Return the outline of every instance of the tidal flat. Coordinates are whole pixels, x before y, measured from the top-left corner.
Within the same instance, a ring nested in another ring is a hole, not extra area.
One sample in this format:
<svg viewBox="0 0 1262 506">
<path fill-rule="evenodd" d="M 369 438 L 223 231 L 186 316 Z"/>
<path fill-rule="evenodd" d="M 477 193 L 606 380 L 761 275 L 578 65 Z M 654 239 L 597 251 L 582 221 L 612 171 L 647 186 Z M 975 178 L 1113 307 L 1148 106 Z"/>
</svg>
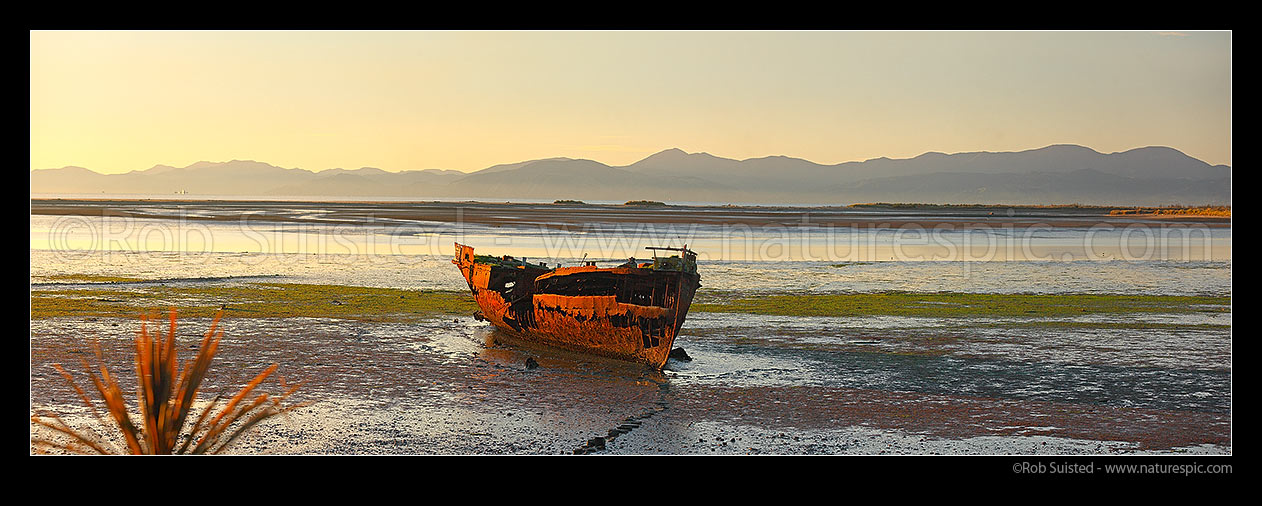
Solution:
<svg viewBox="0 0 1262 506">
<path fill-rule="evenodd" d="M 348 286 L 281 283 L 199 283 L 174 286 L 134 281 L 81 285 L 74 289 L 31 290 L 31 319 L 57 317 L 120 317 L 135 316 L 158 309 L 164 312 L 173 309 L 183 316 L 207 317 L 221 310 L 229 318 L 324 318 L 375 321 L 409 321 L 442 314 L 470 314 L 478 308 L 470 296 L 452 291 L 428 291 Z"/>
<path fill-rule="evenodd" d="M 662 372 L 548 349 L 514 347 L 497 341 L 497 330 L 469 316 L 477 307 L 462 291 L 363 287 L 229 279 L 189 282 L 65 275 L 31 290 L 32 402 L 79 423 L 90 423 L 74 393 L 49 365 L 59 362 L 82 379 L 81 358 L 91 358 L 86 340 L 100 342 L 107 365 L 127 383 L 129 344 L 143 313 L 176 309 L 181 321 L 180 339 L 193 346 L 214 313 L 222 309 L 225 340 L 206 390 L 230 390 L 273 362 L 288 382 L 302 382 L 298 397 L 310 405 L 263 425 L 234 451 L 245 454 L 1036 454 L 1231 453 L 1230 297 L 1073 294 L 894 293 L 738 295 L 721 291 L 700 291 L 678 342 L 693 360 L 671 360 Z"/>
<path fill-rule="evenodd" d="M 31 318 L 40 319 L 60 316 L 125 317 L 145 308 L 174 309 L 186 316 L 207 316 L 220 308 L 233 317 L 316 317 L 378 321 L 408 321 L 441 314 L 468 315 L 478 309 L 474 301 L 463 291 L 429 290 L 266 282 L 177 284 L 157 283 L 137 279 L 84 275 L 60 275 L 54 280 L 90 282 L 70 287 L 31 290 Z M 751 297 L 719 291 L 701 291 L 689 311 L 696 313 L 737 313 L 780 316 L 827 317 L 891 316 L 933 318 L 1040 318 L 1095 315 L 1132 316 L 1150 314 L 1231 314 L 1231 297 L 1156 295 L 942 293 L 891 292 L 840 294 L 765 294 Z M 1059 324 L 1062 320 L 1023 321 L 1022 325 Z"/>
<path fill-rule="evenodd" d="M 904 209 L 695 206 L 638 207 L 560 203 L 287 202 L 33 199 L 30 221 L 30 375 L 32 412 L 48 410 L 81 427 L 95 426 L 90 412 L 51 364 L 60 363 L 83 384 L 83 361 L 96 362 L 93 343 L 130 398 L 135 372 L 131 357 L 141 315 L 177 310 L 179 355 L 188 359 L 218 311 L 224 336 L 202 396 L 235 391 L 272 363 L 285 381 L 302 385 L 292 399 L 307 405 L 257 427 L 233 452 L 242 454 L 707 455 L 993 455 L 1232 454 L 1233 399 L 1231 218 L 1115 216 L 1095 208 Z M 685 245 L 698 253 L 702 283 L 676 343 L 692 360 L 671 359 L 661 371 L 555 350 L 510 345 L 491 325 L 479 320 L 466 282 L 451 263 L 454 242 L 476 247 L 478 254 L 507 255 L 553 264 L 612 266 L 651 254 L 646 246 Z"/>
</svg>

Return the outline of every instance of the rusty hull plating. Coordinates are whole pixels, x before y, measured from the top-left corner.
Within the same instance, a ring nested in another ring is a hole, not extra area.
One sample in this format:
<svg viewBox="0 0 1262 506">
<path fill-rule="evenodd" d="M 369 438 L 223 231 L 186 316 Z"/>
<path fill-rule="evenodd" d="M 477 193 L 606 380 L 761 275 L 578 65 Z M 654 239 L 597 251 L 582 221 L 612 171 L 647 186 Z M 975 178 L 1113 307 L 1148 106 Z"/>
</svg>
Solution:
<svg viewBox="0 0 1262 506">
<path fill-rule="evenodd" d="M 619 359 L 645 363 L 659 369 L 665 364 L 699 284 L 695 253 L 685 248 L 648 248 L 678 250 L 679 256 L 656 257 L 650 262 L 636 264 L 632 262 L 614 268 L 599 268 L 589 261 L 583 266 L 550 268 L 509 257 L 474 256 L 474 248 L 456 243 L 455 263 L 467 281 L 484 318 L 513 337 L 526 341 Z"/>
</svg>

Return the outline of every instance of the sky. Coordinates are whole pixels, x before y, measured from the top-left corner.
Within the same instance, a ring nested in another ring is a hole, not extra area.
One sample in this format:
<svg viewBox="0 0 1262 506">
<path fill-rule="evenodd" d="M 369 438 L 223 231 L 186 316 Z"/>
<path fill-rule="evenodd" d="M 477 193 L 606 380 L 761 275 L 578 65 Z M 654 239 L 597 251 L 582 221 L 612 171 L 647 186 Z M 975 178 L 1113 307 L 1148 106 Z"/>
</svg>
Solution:
<svg viewBox="0 0 1262 506">
<path fill-rule="evenodd" d="M 910 158 L 926 152 L 1017 151 L 1057 144 L 1079 144 L 1106 153 L 1148 146 L 1168 146 L 1212 164 L 1231 164 L 1231 32 L 988 31 L 984 32 L 818 31 L 31 31 L 30 36 L 30 150 L 31 170 L 76 165 L 104 173 L 121 173 L 161 164 L 182 167 L 200 161 L 257 160 L 284 167 L 312 170 L 371 167 L 388 170 L 451 169 L 469 172 L 498 164 L 561 156 L 624 166 L 669 147 L 737 159 L 782 155 L 830 164 L 881 157 Z"/>
</svg>

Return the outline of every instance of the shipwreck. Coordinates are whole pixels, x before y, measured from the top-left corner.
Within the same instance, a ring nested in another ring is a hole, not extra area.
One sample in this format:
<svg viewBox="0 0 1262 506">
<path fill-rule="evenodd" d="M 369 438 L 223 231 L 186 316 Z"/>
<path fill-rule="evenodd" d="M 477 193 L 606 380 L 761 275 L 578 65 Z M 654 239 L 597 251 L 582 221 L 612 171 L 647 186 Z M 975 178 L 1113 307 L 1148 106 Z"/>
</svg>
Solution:
<svg viewBox="0 0 1262 506">
<path fill-rule="evenodd" d="M 616 267 L 598 267 L 595 262 L 585 261 L 579 266 L 549 268 L 546 264 L 505 256 L 474 255 L 474 248 L 457 243 L 453 261 L 467 281 L 480 310 L 477 316 L 493 324 L 513 339 L 645 364 L 660 370 L 666 363 L 700 281 L 696 263 L 696 253 L 686 248 L 650 247 L 654 258 L 641 262 L 633 258 Z M 657 251 L 671 251 L 679 254 L 662 257 Z"/>
</svg>

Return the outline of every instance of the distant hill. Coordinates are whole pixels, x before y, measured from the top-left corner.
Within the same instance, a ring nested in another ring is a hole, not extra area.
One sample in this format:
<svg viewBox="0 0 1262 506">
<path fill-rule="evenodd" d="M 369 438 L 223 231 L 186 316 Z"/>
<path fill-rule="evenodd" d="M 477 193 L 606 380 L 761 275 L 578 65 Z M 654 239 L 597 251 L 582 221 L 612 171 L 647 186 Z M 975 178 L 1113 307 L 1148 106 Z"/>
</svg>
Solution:
<svg viewBox="0 0 1262 506">
<path fill-rule="evenodd" d="M 1169 147 L 1147 147 L 1107 154 L 1077 145 L 1055 145 L 1019 152 L 926 153 L 909 159 L 878 158 L 864 161 L 825 165 L 784 155 L 738 160 L 668 149 L 626 166 L 610 166 L 595 161 L 560 157 L 497 165 L 471 173 L 448 170 L 417 170 L 394 172 L 378 168 L 334 169 L 317 172 L 282 168 L 258 161 L 200 162 L 181 168 L 162 165 L 117 175 L 103 175 L 79 166 L 31 171 L 31 193 L 132 193 L 171 194 L 183 191 L 198 194 L 276 196 L 328 196 L 441 198 L 446 197 L 510 199 L 643 200 L 761 203 L 849 203 L 879 201 L 945 203 L 1103 204 L 1108 205 L 1231 204 L 1231 167 L 1223 165 L 1210 165 Z"/>
<path fill-rule="evenodd" d="M 229 162 L 198 162 L 183 168 L 178 168 L 161 165 L 145 170 L 113 175 L 103 175 L 93 172 L 86 176 L 78 167 L 65 167 L 60 169 L 38 170 L 31 172 L 31 192 L 36 193 L 134 193 L 169 194 L 184 191 L 203 194 L 259 194 L 259 188 L 272 188 L 284 185 L 293 185 L 312 180 L 317 177 L 315 173 L 300 169 L 286 169 L 261 162 L 249 160 L 234 160 Z"/>
<path fill-rule="evenodd" d="M 1100 205 L 1119 203 L 1134 205 L 1196 204 L 1202 202 L 1218 203 L 1229 183 L 1219 180 L 1199 180 L 1175 178 L 1141 178 L 1112 175 L 1091 168 L 1067 172 L 1041 172 L 1026 174 L 998 173 L 938 173 L 874 178 L 833 186 L 832 192 L 839 195 L 865 196 L 876 202 L 985 203 L 1013 203 L 1045 205 L 1078 203 Z M 1230 203 L 1228 194 L 1221 203 Z"/>
<path fill-rule="evenodd" d="M 673 175 L 639 174 L 590 160 L 574 159 L 549 159 L 523 163 L 515 169 L 492 172 L 480 171 L 452 182 L 445 189 L 453 196 L 472 196 L 477 197 L 612 200 L 633 200 L 655 197 L 659 200 L 697 200 L 696 195 L 711 195 L 730 194 L 739 191 L 734 188 L 702 178 Z"/>
</svg>

